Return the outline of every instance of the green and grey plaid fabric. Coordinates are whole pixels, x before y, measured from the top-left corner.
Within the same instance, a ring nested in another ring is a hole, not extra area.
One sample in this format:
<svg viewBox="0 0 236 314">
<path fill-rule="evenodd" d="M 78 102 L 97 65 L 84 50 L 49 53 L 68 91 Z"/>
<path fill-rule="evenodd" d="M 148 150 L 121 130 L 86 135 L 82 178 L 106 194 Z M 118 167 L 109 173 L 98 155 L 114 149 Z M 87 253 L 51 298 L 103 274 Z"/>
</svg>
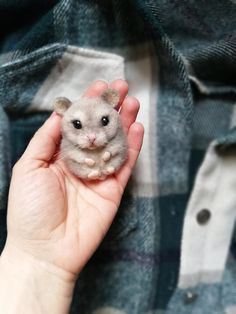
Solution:
<svg viewBox="0 0 236 314">
<path fill-rule="evenodd" d="M 236 213 L 236 102 L 236 2 L 232 0 L 182 0 L 76 0 L 18 1 L 0 1 L 0 172 L 0 244 L 3 249 L 6 233 L 6 215 L 7 193 L 12 166 L 22 153 L 33 134 L 46 118 L 52 109 L 52 102 L 55 96 L 78 97 L 86 86 L 96 79 L 104 79 L 108 81 L 119 78 L 128 79 L 131 94 L 139 98 L 141 107 L 138 119 L 144 124 L 146 130 L 143 148 L 137 166 L 124 195 L 118 214 L 106 238 L 81 274 L 75 290 L 71 313 L 96 314 L 236 314 L 236 234 L 234 230 Z"/>
</svg>

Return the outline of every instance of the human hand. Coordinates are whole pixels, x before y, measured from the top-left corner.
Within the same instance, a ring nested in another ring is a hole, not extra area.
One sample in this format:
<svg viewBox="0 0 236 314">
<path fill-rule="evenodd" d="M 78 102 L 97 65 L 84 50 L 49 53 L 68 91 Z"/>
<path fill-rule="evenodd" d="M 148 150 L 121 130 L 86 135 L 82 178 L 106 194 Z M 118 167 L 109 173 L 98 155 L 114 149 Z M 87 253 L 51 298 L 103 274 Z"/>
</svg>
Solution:
<svg viewBox="0 0 236 314">
<path fill-rule="evenodd" d="M 128 87 L 126 81 L 118 80 L 112 83 L 110 87 L 119 90 L 121 101 L 121 119 L 128 138 L 129 151 L 127 160 L 118 173 L 114 174 L 103 181 L 87 181 L 81 180 L 69 172 L 62 160 L 54 158 L 60 139 L 60 129 L 61 117 L 54 113 L 36 133 L 29 144 L 24 154 L 14 167 L 9 196 L 7 221 L 8 229 L 8 234 L 3 256 L 13 252 L 19 252 L 47 265 L 52 266 L 76 277 L 100 243 L 107 232 L 115 216 L 125 187 L 130 176 L 141 148 L 144 130 L 142 125 L 135 122 L 139 107 L 138 101 L 132 97 L 127 97 Z M 90 97 L 98 96 L 109 86 L 100 80 L 92 84 L 84 95 Z"/>
</svg>

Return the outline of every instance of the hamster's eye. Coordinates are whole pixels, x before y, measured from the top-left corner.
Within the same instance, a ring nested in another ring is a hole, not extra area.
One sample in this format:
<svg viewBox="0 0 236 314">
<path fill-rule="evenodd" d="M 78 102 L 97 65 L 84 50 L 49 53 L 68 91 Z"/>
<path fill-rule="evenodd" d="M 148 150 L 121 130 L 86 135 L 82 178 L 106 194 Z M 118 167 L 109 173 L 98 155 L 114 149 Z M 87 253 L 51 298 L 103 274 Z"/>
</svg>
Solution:
<svg viewBox="0 0 236 314">
<path fill-rule="evenodd" d="M 74 128 L 79 129 L 83 128 L 82 127 L 82 124 L 80 120 L 73 120 L 72 123 L 74 127 Z"/>
<path fill-rule="evenodd" d="M 101 122 L 103 126 L 104 126 L 108 125 L 109 121 L 109 120 L 108 116 L 104 116 L 101 118 Z"/>
</svg>

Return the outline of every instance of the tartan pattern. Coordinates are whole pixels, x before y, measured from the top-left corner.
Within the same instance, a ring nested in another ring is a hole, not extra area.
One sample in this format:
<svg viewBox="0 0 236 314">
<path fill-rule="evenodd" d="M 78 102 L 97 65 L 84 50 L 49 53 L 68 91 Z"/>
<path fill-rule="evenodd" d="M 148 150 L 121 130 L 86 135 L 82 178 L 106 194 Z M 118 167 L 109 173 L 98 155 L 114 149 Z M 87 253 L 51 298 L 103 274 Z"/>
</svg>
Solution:
<svg viewBox="0 0 236 314">
<path fill-rule="evenodd" d="M 5 31 L 0 47 L 0 120 L 0 244 L 3 249 L 6 233 L 6 202 L 10 173 L 10 167 L 20 156 L 34 132 L 47 117 L 48 112 L 26 113 L 36 93 L 69 45 L 113 52 L 123 51 L 126 60 L 126 48 L 135 53 L 137 45 L 141 47 L 148 42 L 152 43 L 159 62 L 159 72 L 157 114 L 153 119 L 157 126 L 156 152 L 157 166 L 158 193 L 155 197 L 135 197 L 131 194 L 132 188 L 132 180 L 122 200 L 119 212 L 107 236 L 101 246 L 80 275 L 75 291 L 70 313 L 97 314 L 130 314 L 191 313 L 195 314 L 216 313 L 222 314 L 236 305 L 235 263 L 236 255 L 236 232 L 232 238 L 229 257 L 221 283 L 200 284 L 192 288 L 198 295 L 197 301 L 186 305 L 184 301 L 185 291 L 177 287 L 179 273 L 183 225 L 187 204 L 191 194 L 195 179 L 209 143 L 217 138 L 219 150 L 226 149 L 236 144 L 236 133 L 234 127 L 234 119 L 236 56 L 235 28 L 236 22 L 236 4 L 232 1 L 223 1 L 133 0 L 126 1 L 88 0 L 35 1 L 33 7 L 31 0 L 21 1 L 11 1 L 7 4 L 0 1 L 1 29 Z M 15 21 L 11 28 L 7 20 L 13 15 Z"/>
</svg>

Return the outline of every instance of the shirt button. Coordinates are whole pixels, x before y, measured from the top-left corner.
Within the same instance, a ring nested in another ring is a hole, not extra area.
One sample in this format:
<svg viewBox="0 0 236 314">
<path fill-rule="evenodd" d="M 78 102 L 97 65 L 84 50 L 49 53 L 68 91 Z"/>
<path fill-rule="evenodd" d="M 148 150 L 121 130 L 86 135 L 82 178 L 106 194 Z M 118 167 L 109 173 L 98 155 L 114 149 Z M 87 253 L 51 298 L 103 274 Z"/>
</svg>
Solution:
<svg viewBox="0 0 236 314">
<path fill-rule="evenodd" d="M 211 215 L 210 211 L 207 209 L 201 209 L 203 210 L 199 211 L 196 218 L 198 223 L 202 225 L 206 224 L 206 222 L 207 224 L 209 220 L 211 216 Z"/>
<path fill-rule="evenodd" d="M 198 296 L 198 294 L 190 291 L 186 291 L 188 292 L 185 292 L 183 299 L 184 303 L 186 304 L 190 304 L 194 302 L 194 300 L 195 302 Z"/>
</svg>

